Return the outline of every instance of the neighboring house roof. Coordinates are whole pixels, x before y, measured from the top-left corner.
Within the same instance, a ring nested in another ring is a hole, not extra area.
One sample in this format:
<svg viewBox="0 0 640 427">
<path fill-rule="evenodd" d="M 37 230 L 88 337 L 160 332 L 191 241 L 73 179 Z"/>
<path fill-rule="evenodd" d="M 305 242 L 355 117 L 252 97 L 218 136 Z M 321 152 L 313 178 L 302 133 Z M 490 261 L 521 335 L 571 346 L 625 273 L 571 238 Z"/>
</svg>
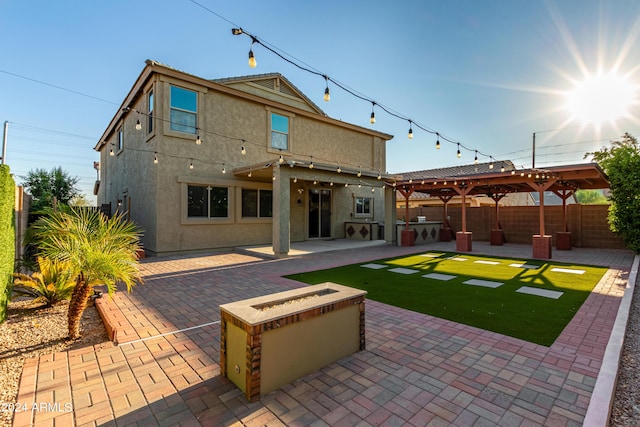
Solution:
<svg viewBox="0 0 640 427">
<path fill-rule="evenodd" d="M 445 178 L 466 177 L 489 173 L 494 173 L 498 171 L 503 167 L 507 171 L 517 170 L 515 166 L 509 159 L 505 161 L 498 161 L 442 168 L 399 173 L 405 181 L 410 179 L 415 180 L 441 179 Z"/>
</svg>

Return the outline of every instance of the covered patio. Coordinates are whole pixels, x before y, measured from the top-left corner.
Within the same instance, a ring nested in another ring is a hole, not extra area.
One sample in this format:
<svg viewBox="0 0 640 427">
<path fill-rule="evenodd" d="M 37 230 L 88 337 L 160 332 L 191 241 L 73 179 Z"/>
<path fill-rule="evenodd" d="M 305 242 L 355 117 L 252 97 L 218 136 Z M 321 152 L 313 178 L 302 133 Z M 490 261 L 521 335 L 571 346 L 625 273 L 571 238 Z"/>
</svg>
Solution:
<svg viewBox="0 0 640 427">
<path fill-rule="evenodd" d="M 440 232 L 441 240 L 453 238 L 447 215 L 447 204 L 455 196 L 461 196 L 462 228 L 455 235 L 457 251 L 472 251 L 473 232 L 467 229 L 466 197 L 470 196 L 483 195 L 491 198 L 495 203 L 495 212 L 493 220 L 490 240 L 492 245 L 503 245 L 504 239 L 499 218 L 499 203 L 502 198 L 511 193 L 537 192 L 539 196 L 539 233 L 532 236 L 533 258 L 551 259 L 552 253 L 552 236 L 545 232 L 545 191 L 551 191 L 563 200 L 563 218 L 564 230 L 556 235 L 557 248 L 561 250 L 571 250 L 571 233 L 568 228 L 567 209 L 566 201 L 579 189 L 603 189 L 609 187 L 608 179 L 600 167 L 594 163 L 527 169 L 518 169 L 510 162 L 491 162 L 455 168 L 411 172 L 403 174 L 402 179 L 395 184 L 398 191 L 405 199 L 405 205 L 408 214 L 410 196 L 416 192 L 439 198 L 443 203 L 443 226 Z M 416 234 L 409 228 L 409 218 L 407 213 L 405 226 L 401 236 L 403 245 L 412 246 Z M 442 171 L 449 174 L 443 176 Z"/>
</svg>

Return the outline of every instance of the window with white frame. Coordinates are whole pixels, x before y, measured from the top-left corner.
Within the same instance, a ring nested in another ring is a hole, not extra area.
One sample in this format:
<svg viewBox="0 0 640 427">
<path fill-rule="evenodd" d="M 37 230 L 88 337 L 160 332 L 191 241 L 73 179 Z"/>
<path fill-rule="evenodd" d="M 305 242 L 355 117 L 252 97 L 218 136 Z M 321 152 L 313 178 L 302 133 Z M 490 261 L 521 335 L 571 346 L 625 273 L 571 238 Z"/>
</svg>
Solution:
<svg viewBox="0 0 640 427">
<path fill-rule="evenodd" d="M 229 214 L 229 192 L 227 187 L 218 187 L 199 185 L 187 185 L 187 216 L 193 218 L 228 218 Z"/>
<path fill-rule="evenodd" d="M 355 214 L 358 216 L 371 216 L 373 212 L 373 201 L 371 197 L 355 197 Z"/>
<path fill-rule="evenodd" d="M 147 113 L 148 125 L 147 133 L 149 134 L 153 133 L 154 123 L 154 94 L 152 89 L 148 94 L 147 97 L 148 109 Z"/>
<path fill-rule="evenodd" d="M 242 189 L 242 218 L 271 218 L 273 215 L 272 199 L 273 201 L 272 190 L 256 189 Z"/>
<path fill-rule="evenodd" d="M 123 127 L 120 127 L 117 132 L 117 151 L 119 152 L 123 149 L 124 141 L 124 134 Z"/>
<path fill-rule="evenodd" d="M 170 116 L 171 130 L 193 134 L 196 134 L 197 120 L 197 92 L 185 89 L 175 86 L 171 86 L 170 91 Z"/>
<path fill-rule="evenodd" d="M 274 113 L 271 113 L 271 148 L 275 149 L 284 150 L 289 150 L 289 117 Z"/>
</svg>

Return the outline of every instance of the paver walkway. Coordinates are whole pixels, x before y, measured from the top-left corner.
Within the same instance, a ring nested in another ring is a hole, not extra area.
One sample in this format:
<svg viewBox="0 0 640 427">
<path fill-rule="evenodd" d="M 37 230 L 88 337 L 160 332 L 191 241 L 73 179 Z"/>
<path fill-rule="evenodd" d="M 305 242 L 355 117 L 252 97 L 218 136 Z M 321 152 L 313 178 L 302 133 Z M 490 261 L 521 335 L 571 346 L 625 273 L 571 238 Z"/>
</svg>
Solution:
<svg viewBox="0 0 640 427">
<path fill-rule="evenodd" d="M 117 323 L 117 345 L 58 353 L 26 362 L 18 395 L 18 402 L 57 405 L 42 410 L 15 414 L 14 425 L 115 426 L 133 425 L 200 426 L 272 426 L 285 425 L 338 426 L 419 426 L 430 425 L 481 426 L 582 425 L 633 259 L 632 252 L 576 249 L 553 254 L 556 261 L 612 266 L 554 345 L 546 347 L 368 300 L 366 304 L 366 350 L 344 358 L 250 404 L 238 389 L 219 373 L 219 324 L 219 304 L 285 290 L 300 286 L 282 275 L 428 250 L 454 250 L 456 244 L 442 243 L 421 248 L 381 247 L 316 254 L 279 260 L 268 260 L 238 253 L 172 258 L 153 258 L 142 261 L 145 284 L 130 293 L 118 292 L 112 301 L 102 300 Z M 474 253 L 530 258 L 531 246 L 507 245 L 498 248 L 474 241 Z"/>
</svg>

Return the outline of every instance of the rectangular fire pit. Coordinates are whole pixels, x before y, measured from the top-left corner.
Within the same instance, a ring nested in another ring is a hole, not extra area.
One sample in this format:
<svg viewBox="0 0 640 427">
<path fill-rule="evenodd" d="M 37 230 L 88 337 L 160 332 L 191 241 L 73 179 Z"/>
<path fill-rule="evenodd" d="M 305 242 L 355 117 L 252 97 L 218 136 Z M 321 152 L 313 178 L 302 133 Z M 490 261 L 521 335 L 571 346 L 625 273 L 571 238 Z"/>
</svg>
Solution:
<svg viewBox="0 0 640 427">
<path fill-rule="evenodd" d="M 354 352 L 365 349 L 365 291 L 328 282 L 321 284 L 221 305 L 221 340 L 220 359 L 221 373 L 228 378 L 241 389 L 249 401 L 254 401 L 274 390 Z"/>
</svg>

